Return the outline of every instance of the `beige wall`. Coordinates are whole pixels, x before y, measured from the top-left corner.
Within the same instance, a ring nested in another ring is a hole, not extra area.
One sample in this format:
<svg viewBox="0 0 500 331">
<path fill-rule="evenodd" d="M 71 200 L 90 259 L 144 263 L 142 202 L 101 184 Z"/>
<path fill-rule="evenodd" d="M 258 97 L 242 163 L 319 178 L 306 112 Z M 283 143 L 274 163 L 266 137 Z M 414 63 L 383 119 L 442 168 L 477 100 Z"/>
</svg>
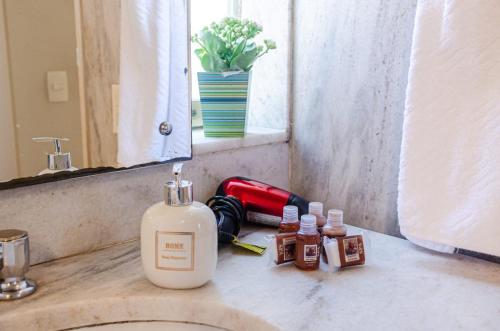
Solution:
<svg viewBox="0 0 500 331">
<path fill-rule="evenodd" d="M 36 144 L 30 138 L 37 136 L 60 136 L 70 138 L 71 141 L 63 145 L 64 150 L 71 151 L 74 165 L 79 168 L 82 164 L 82 149 L 77 67 L 76 62 L 76 44 L 74 10 L 73 1 L 63 0 L 40 1 L 36 0 L 4 0 L 11 70 L 12 93 L 17 127 L 16 132 L 18 143 L 20 173 L 22 177 L 34 175 L 46 167 L 45 153 L 54 151 L 50 144 Z M 60 71 L 66 71 L 68 76 L 69 102 L 49 103 L 46 82 L 47 71 Z"/>
<path fill-rule="evenodd" d="M 3 12 L 4 5 L 3 0 L 0 0 L 0 150 L 3 155 L 0 164 L 0 181 L 6 181 L 11 179 L 17 177 L 17 163 L 15 135 L 13 124 L 14 123 L 11 98 L 11 94 L 9 73 L 8 56 L 7 44 L 5 31 L 4 10 Z"/>
</svg>

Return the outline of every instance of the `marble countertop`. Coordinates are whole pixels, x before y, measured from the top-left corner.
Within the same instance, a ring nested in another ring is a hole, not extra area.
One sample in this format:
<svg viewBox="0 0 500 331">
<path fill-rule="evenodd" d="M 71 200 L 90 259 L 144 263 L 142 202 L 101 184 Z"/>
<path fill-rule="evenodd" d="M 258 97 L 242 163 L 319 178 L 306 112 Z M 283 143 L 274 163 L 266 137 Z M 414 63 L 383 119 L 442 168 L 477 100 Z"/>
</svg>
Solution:
<svg viewBox="0 0 500 331">
<path fill-rule="evenodd" d="M 110 322 L 148 320 L 191 321 L 199 324 L 213 325 L 230 330 L 459 330 L 498 330 L 500 323 L 500 265 L 464 256 L 447 256 L 421 249 L 404 240 L 372 232 L 366 232 L 371 245 L 367 246 L 368 260 L 365 266 L 329 273 L 327 265 L 322 264 L 320 270 L 311 272 L 300 271 L 292 265 L 273 266 L 267 256 L 256 256 L 232 247 L 220 249 L 216 277 L 205 286 L 195 290 L 169 290 L 156 287 L 146 280 L 142 271 L 138 241 L 133 241 L 90 253 L 62 259 L 34 266 L 27 275 L 38 282 L 40 288 L 34 295 L 18 301 L 0 303 L 0 330 L 58 330 Z M 266 234 L 273 233 L 269 228 L 244 228 L 245 242 L 264 243 Z"/>
</svg>

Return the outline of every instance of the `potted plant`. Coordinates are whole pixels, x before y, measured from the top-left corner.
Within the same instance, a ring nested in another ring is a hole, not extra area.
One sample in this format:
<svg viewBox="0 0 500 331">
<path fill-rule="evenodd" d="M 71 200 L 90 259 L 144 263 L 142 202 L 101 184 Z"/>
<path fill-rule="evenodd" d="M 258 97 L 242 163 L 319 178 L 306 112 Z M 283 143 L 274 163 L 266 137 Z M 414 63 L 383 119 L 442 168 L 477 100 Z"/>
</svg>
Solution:
<svg viewBox="0 0 500 331">
<path fill-rule="evenodd" d="M 258 45 L 254 39 L 262 31 L 262 27 L 253 21 L 227 17 L 219 23 L 213 23 L 209 26 L 204 27 L 199 33 L 192 36 L 192 41 L 199 46 L 195 51 L 205 72 L 198 72 L 198 78 L 204 133 L 208 137 L 242 137 L 245 133 L 248 104 L 249 91 L 251 79 L 251 70 L 255 61 L 269 51 L 277 47 L 272 40 L 265 39 L 262 45 Z"/>
</svg>

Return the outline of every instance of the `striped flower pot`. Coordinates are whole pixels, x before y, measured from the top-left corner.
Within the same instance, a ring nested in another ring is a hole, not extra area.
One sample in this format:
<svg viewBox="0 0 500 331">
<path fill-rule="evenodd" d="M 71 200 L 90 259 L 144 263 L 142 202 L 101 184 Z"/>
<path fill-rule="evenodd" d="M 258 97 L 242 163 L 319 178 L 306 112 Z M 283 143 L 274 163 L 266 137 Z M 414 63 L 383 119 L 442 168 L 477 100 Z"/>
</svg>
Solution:
<svg viewBox="0 0 500 331">
<path fill-rule="evenodd" d="M 204 133 L 206 137 L 243 137 L 245 133 L 249 91 L 251 76 L 251 72 L 245 72 L 229 75 L 225 77 L 220 73 L 198 72 L 198 79 Z"/>
</svg>

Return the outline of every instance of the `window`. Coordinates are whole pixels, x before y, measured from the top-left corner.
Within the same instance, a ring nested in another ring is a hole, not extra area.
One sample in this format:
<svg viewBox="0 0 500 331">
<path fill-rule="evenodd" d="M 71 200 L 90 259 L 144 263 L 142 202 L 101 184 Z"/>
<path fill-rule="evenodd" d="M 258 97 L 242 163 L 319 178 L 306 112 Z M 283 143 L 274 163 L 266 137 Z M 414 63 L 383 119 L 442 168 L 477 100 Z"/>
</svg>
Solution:
<svg viewBox="0 0 500 331">
<path fill-rule="evenodd" d="M 199 31 L 204 27 L 215 21 L 219 21 L 225 17 L 229 16 L 234 17 L 241 17 L 241 0 L 191 0 L 191 34 L 197 33 Z M 191 52 L 192 87 L 192 98 L 193 102 L 192 106 L 193 116 L 193 129 L 202 127 L 201 111 L 200 107 L 199 96 L 198 81 L 196 73 L 203 70 L 197 57 L 194 53 L 195 45 L 192 45 Z"/>
<path fill-rule="evenodd" d="M 290 71 L 289 64 L 290 27 L 291 9 L 290 0 L 195 0 L 191 0 L 191 34 L 196 33 L 204 26 L 228 16 L 250 19 L 263 26 L 263 32 L 257 39 L 271 39 L 276 41 L 277 49 L 270 52 L 257 60 L 252 70 L 252 81 L 250 89 L 250 100 L 247 127 L 270 128 L 284 131 L 287 127 L 289 103 L 288 104 Z M 197 72 L 202 71 L 201 65 L 197 57 L 194 53 L 195 45 L 192 45 L 191 65 L 192 81 L 193 113 L 193 128 L 198 128 L 202 126 L 197 76 Z"/>
</svg>

